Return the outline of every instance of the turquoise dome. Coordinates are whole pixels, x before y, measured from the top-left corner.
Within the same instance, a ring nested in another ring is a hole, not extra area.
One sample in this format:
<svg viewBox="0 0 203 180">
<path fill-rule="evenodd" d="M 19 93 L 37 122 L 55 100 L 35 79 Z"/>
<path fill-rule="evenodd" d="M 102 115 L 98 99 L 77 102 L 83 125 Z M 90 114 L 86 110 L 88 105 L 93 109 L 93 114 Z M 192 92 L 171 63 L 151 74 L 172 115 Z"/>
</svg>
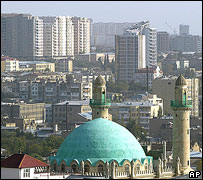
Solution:
<svg viewBox="0 0 203 180">
<path fill-rule="evenodd" d="M 84 124 L 77 128 L 73 130 L 71 134 L 67 136 L 63 143 L 62 143 L 55 156 L 49 157 L 52 164 L 55 158 L 58 165 L 59 165 L 63 159 L 68 167 L 72 160 L 76 160 L 79 164 L 82 161 L 89 160 L 92 166 L 96 165 L 97 161 L 101 160 L 105 163 L 107 160 L 109 163 L 113 160 L 115 160 L 121 165 L 126 160 L 135 160 L 139 159 L 142 162 L 147 158 L 149 162 L 152 157 L 146 157 L 145 153 L 143 149 L 139 143 L 134 136 L 127 129 L 120 125 L 116 123 L 106 119 L 102 118 L 98 118 Z"/>
</svg>

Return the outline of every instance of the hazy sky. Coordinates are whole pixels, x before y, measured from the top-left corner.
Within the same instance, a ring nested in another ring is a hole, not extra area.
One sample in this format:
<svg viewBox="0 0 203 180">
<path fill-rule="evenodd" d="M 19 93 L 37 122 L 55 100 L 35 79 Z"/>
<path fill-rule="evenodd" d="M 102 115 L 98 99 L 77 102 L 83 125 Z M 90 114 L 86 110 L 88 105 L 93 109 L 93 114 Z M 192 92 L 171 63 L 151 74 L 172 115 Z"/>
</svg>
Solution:
<svg viewBox="0 0 203 180">
<path fill-rule="evenodd" d="M 166 22 L 178 32 L 179 24 L 186 24 L 190 25 L 190 34 L 202 35 L 202 1 L 1 1 L 1 13 L 28 13 L 35 16 L 77 16 L 91 18 L 93 19 L 93 22 L 137 22 L 143 20 L 149 20 L 151 23 L 151 27 L 156 27 L 158 31 L 166 30 L 170 33 L 174 33 L 166 24 Z"/>
</svg>

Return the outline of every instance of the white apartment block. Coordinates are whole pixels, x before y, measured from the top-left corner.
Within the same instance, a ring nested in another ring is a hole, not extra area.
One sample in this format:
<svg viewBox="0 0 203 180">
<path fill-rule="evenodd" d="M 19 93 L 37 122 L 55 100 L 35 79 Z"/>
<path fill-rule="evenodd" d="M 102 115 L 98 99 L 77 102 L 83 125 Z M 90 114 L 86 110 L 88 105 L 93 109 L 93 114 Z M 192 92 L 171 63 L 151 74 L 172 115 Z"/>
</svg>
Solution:
<svg viewBox="0 0 203 180">
<path fill-rule="evenodd" d="M 157 65 L 157 32 L 156 28 L 147 28 L 143 30 L 143 34 L 146 35 L 146 55 L 147 63 L 148 67 L 153 67 Z"/>
<path fill-rule="evenodd" d="M 134 30 L 132 29 L 139 31 L 139 34 L 145 35 L 146 37 L 146 59 L 147 65 L 148 67 L 152 67 L 157 66 L 157 32 L 156 28 L 151 28 L 150 26 L 150 22 L 148 21 L 143 21 L 136 23 L 131 30 Z"/>
<path fill-rule="evenodd" d="M 70 16 L 58 16 L 56 17 L 42 17 L 44 21 L 44 56 L 49 57 L 54 57 L 73 56 L 74 54 L 74 33 L 73 24 Z"/>
<path fill-rule="evenodd" d="M 33 32 L 34 38 L 34 48 L 33 46 L 34 54 L 33 52 L 34 56 L 35 57 L 42 57 L 43 55 L 43 20 L 38 18 L 39 17 L 33 17 L 34 19 L 34 34 Z"/>
<path fill-rule="evenodd" d="M 84 53 L 90 53 L 90 34 L 91 24 L 91 20 L 87 18 L 77 17 L 76 18 L 75 16 L 71 18 L 73 23 L 74 29 L 74 55 L 76 55 Z"/>
</svg>

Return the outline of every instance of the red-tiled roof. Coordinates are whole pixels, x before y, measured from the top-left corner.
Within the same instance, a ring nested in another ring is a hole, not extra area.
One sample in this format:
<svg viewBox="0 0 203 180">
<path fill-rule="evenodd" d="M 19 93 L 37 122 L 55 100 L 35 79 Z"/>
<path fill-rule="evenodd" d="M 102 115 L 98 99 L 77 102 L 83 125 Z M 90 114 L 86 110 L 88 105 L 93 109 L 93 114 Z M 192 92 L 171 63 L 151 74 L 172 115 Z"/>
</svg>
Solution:
<svg viewBox="0 0 203 180">
<path fill-rule="evenodd" d="M 24 168 L 41 167 L 45 167 L 49 166 L 49 165 L 37 159 L 25 154 L 15 154 L 11 155 L 11 156 L 7 158 L 2 161 L 1 162 L 1 167 L 10 168 Z"/>
</svg>

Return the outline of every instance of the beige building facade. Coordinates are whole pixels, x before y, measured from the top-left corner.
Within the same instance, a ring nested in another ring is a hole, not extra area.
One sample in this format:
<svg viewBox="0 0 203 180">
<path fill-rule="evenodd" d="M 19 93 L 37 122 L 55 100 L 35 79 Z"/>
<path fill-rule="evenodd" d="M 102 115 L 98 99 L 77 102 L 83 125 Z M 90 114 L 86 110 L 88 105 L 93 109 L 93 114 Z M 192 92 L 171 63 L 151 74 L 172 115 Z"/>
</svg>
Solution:
<svg viewBox="0 0 203 180">
<path fill-rule="evenodd" d="M 172 114 L 173 112 L 170 106 L 170 102 L 175 99 L 175 90 L 174 92 L 176 78 L 174 77 L 170 77 L 172 78 L 166 78 L 154 79 L 152 82 L 152 93 L 155 94 L 156 94 L 163 99 L 164 106 L 163 104 L 164 115 L 169 113 Z M 186 79 L 186 81 L 188 89 L 188 100 L 192 100 L 192 106 L 191 115 L 194 116 L 199 116 L 199 103 L 198 99 L 199 93 L 199 80 L 198 78 L 194 78 L 192 79 Z"/>
<path fill-rule="evenodd" d="M 27 69 L 29 70 L 33 70 L 35 72 L 55 72 L 55 63 L 52 63 L 40 61 L 21 61 L 20 64 L 20 70 L 22 71 Z"/>
<path fill-rule="evenodd" d="M 14 72 L 19 71 L 19 60 L 15 58 L 13 58 L 6 56 L 4 57 L 3 55 L 1 58 L 1 72 Z"/>
</svg>

